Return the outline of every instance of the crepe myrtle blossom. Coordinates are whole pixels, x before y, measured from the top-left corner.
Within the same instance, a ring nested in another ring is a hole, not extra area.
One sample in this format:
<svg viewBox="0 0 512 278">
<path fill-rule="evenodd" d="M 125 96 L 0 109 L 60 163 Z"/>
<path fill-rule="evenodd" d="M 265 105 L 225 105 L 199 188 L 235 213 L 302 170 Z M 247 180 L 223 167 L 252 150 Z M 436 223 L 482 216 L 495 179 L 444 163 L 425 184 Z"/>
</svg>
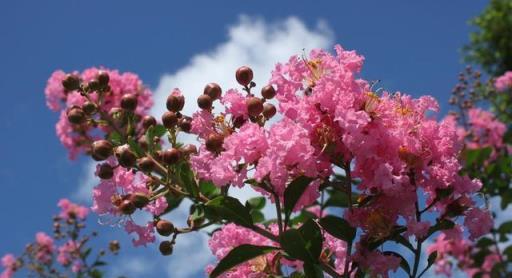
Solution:
<svg viewBox="0 0 512 278">
<path fill-rule="evenodd" d="M 482 183 L 463 174 L 460 156 L 464 146 L 456 120 L 451 116 L 440 121 L 435 118 L 440 106 L 432 96 L 413 97 L 403 92 L 390 92 L 377 87 L 378 83 L 362 79 L 363 56 L 336 45 L 333 53 L 318 48 L 275 65 L 269 81 L 257 95 L 252 68 L 241 66 L 234 75 L 240 87 L 223 91 L 218 83 L 208 83 L 197 100 L 198 110 L 190 115 L 183 113 L 187 93 L 176 88 L 171 91 L 165 103 L 167 110 L 159 120 L 146 114 L 152 104 L 150 91 L 144 88 L 136 75 L 103 69 L 91 69 L 81 73 L 54 73 L 48 82 L 46 93 L 49 108 L 63 111 L 56 132 L 73 156 L 83 152 L 99 162 L 96 173 L 101 180 L 93 190 L 93 212 L 115 220 L 113 224 L 123 226 L 126 232 L 135 234 L 134 246 L 146 245 L 156 241 L 155 232 L 162 236 L 159 249 L 163 255 L 171 255 L 178 236 L 212 225 L 221 225 L 208 244 L 219 261 L 240 244 L 267 245 L 278 249 L 238 265 L 223 274 L 227 277 L 258 277 L 278 272 L 277 266 L 282 265 L 304 272 L 303 261 L 283 257 L 286 247 L 279 244 L 279 238 L 290 229 L 299 229 L 308 219 L 322 231 L 323 244 L 321 258 L 312 258 L 332 277 L 347 277 L 358 271 L 384 277 L 399 269 L 401 258 L 376 247 L 398 236 L 415 237 L 418 252 L 429 236 L 448 225 L 453 229 L 468 229 L 470 242 L 489 231 L 492 220 L 486 212 L 477 208 L 474 196 L 482 187 Z M 276 220 L 262 225 L 260 205 L 244 204 L 230 196 L 230 187 L 251 187 L 276 207 Z M 475 110 L 472 123 L 476 129 L 492 123 L 497 131 L 473 132 L 489 144 L 498 145 L 505 128 L 484 113 Z M 192 201 L 186 227 L 176 227 L 164 218 L 186 198 Z M 340 240 L 327 227 L 333 220 L 353 232 L 354 239 Z M 179 142 L 182 133 L 197 135 L 198 146 Z M 149 222 L 136 223 L 133 215 L 142 211 L 153 218 Z M 343 202 L 342 211 L 335 215 L 326 208 L 334 202 Z M 408 275 L 417 277 L 421 270 L 416 262 Z M 303 189 L 298 196 L 291 197 L 299 187 Z M 319 213 L 309 213 L 308 209 L 316 207 Z M 210 274 L 215 267 L 210 265 L 207 270 Z M 426 218 L 425 212 L 435 216 Z"/>
<path fill-rule="evenodd" d="M 512 71 L 507 71 L 502 75 L 496 78 L 495 83 L 495 88 L 499 91 L 505 91 L 508 89 L 512 88 Z"/>
</svg>

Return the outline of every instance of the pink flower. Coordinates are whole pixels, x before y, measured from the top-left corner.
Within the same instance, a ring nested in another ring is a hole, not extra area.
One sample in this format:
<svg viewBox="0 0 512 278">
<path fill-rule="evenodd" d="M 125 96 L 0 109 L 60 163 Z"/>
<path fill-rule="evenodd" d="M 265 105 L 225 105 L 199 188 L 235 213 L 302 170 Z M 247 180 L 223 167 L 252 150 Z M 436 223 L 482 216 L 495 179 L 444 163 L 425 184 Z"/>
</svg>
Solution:
<svg viewBox="0 0 512 278">
<path fill-rule="evenodd" d="M 468 143 L 468 147 L 473 148 L 481 148 L 490 146 L 495 148 L 499 148 L 503 146 L 503 137 L 506 131 L 506 127 L 505 124 L 495 118 L 495 116 L 490 112 L 482 110 L 478 108 L 471 108 L 468 113 L 469 118 L 468 121 L 471 126 L 469 131 L 472 136 Z"/>
<path fill-rule="evenodd" d="M 70 263 L 79 258 L 80 253 L 79 252 L 79 246 L 76 241 L 70 240 L 58 248 L 58 253 L 57 260 L 60 264 L 64 266 L 68 266 Z"/>
<path fill-rule="evenodd" d="M 214 128 L 214 121 L 213 114 L 210 112 L 206 110 L 200 110 L 202 111 L 195 112 L 192 116 L 191 129 L 191 133 L 193 133 L 197 135 L 201 138 L 207 138 L 210 134 L 215 132 L 213 126 Z"/>
<path fill-rule="evenodd" d="M 80 219 L 85 219 L 88 213 L 88 209 L 85 207 L 75 204 L 71 202 L 67 199 L 63 199 L 59 200 L 58 205 L 61 209 L 60 216 L 61 217 L 65 219 L 76 217 Z"/>
<path fill-rule="evenodd" d="M 140 226 L 134 223 L 133 221 L 129 220 L 125 225 L 125 231 L 130 234 L 132 233 L 136 233 L 138 237 L 138 239 L 132 239 L 132 241 L 135 247 L 143 245 L 144 246 L 155 241 L 154 229 L 154 225 L 152 221 L 148 222 L 145 226 Z"/>
<path fill-rule="evenodd" d="M 61 106 L 61 102 L 66 98 L 65 90 L 61 82 L 65 79 L 66 75 L 63 71 L 59 70 L 53 72 L 47 82 L 47 85 L 45 89 L 46 101 L 47 106 L 52 110 L 56 112 L 56 111 L 60 110 Z"/>
<path fill-rule="evenodd" d="M 365 251 L 361 252 L 357 252 L 354 256 L 354 260 L 357 261 L 362 268 L 368 271 L 374 276 L 385 277 L 385 278 L 389 277 L 389 271 L 396 271 L 400 264 L 400 258 L 392 255 L 385 255 L 378 251 Z"/>
<path fill-rule="evenodd" d="M 37 249 L 36 253 L 35 258 L 42 263 L 49 263 L 51 260 L 54 250 L 53 239 L 49 236 L 43 232 L 38 232 L 36 235 L 36 239 Z"/>
<path fill-rule="evenodd" d="M 504 91 L 510 88 L 512 88 L 512 71 L 506 71 L 502 76 L 498 77 L 495 81 L 495 86 L 498 91 Z"/>
<path fill-rule="evenodd" d="M 413 220 L 414 221 L 409 221 L 407 224 L 407 230 L 406 234 L 410 236 L 410 235 L 414 235 L 417 239 L 420 239 L 424 237 L 427 233 L 431 225 L 430 222 L 426 221 L 417 222 Z"/>
<path fill-rule="evenodd" d="M 470 234 L 470 240 L 474 240 L 487 233 L 490 231 L 493 225 L 493 220 L 491 214 L 486 209 L 485 211 L 478 208 L 470 208 L 466 213 L 464 223 L 465 226 L 468 227 Z"/>
<path fill-rule="evenodd" d="M 15 256 L 11 254 L 7 254 L 2 257 L 1 262 L 2 265 L 4 269 L 0 274 L 0 278 L 10 278 L 13 276 L 17 269 L 17 260 Z"/>
<path fill-rule="evenodd" d="M 246 98 L 240 93 L 236 90 L 232 89 L 226 92 L 222 97 L 221 102 L 226 108 L 226 113 L 231 114 L 234 118 L 241 117 L 246 120 L 248 116 L 247 106 L 245 102 Z"/>
</svg>

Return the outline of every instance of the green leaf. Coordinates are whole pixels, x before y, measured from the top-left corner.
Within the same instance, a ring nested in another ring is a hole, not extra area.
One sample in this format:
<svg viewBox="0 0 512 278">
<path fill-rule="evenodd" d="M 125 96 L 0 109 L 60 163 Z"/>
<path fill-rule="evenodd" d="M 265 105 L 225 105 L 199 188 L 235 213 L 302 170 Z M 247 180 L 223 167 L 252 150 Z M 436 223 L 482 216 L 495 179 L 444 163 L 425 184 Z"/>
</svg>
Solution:
<svg viewBox="0 0 512 278">
<path fill-rule="evenodd" d="M 392 251 L 386 251 L 382 253 L 385 255 L 389 255 L 394 256 L 400 259 L 400 266 L 409 276 L 411 272 L 411 271 L 410 267 L 406 259 L 400 254 L 396 252 Z"/>
<path fill-rule="evenodd" d="M 329 197 L 326 202 L 325 201 L 324 207 L 339 207 L 344 208 L 349 206 L 349 201 L 348 194 L 345 192 L 337 190 L 330 190 L 329 193 Z M 352 200 L 356 200 L 358 196 L 357 194 L 352 194 Z"/>
<path fill-rule="evenodd" d="M 483 162 L 484 162 L 489 159 L 491 152 L 492 154 L 492 148 L 488 147 L 484 148 L 478 149 L 466 149 L 464 152 L 465 161 L 467 166 L 467 168 L 474 168 L 475 164 L 477 166 L 482 166 Z"/>
<path fill-rule="evenodd" d="M 91 278 L 101 278 L 103 277 L 103 273 L 100 271 L 96 269 L 92 269 L 94 270 L 89 271 L 89 273 L 88 273 Z"/>
<path fill-rule="evenodd" d="M 247 202 L 251 208 L 251 209 L 260 210 L 264 208 L 266 203 L 266 201 L 265 197 L 256 197 L 249 199 Z"/>
<path fill-rule="evenodd" d="M 320 224 L 328 233 L 337 238 L 345 241 L 351 243 L 355 237 L 356 233 L 356 229 L 351 226 L 345 219 L 331 215 L 329 215 L 319 220 Z"/>
<path fill-rule="evenodd" d="M 265 219 L 264 215 L 261 211 L 257 210 L 252 210 L 250 213 L 254 223 L 261 223 L 265 221 Z"/>
<path fill-rule="evenodd" d="M 392 238 L 392 240 L 406 247 L 410 250 L 414 252 L 415 250 L 415 249 L 411 243 L 409 243 L 411 242 L 402 236 L 403 235 L 398 234 Z"/>
<path fill-rule="evenodd" d="M 266 246 L 258 246 L 246 244 L 235 247 L 221 260 L 210 274 L 210 278 L 214 278 L 219 276 L 223 273 L 238 265 L 247 261 L 255 258 L 269 253 L 277 249 L 276 247 Z"/>
<path fill-rule="evenodd" d="M 189 163 L 186 162 L 182 164 L 179 172 L 181 181 L 183 182 L 183 186 L 187 192 L 191 194 L 192 196 L 197 197 L 199 194 L 198 186 L 195 179 L 194 174 L 190 167 Z"/>
<path fill-rule="evenodd" d="M 485 248 L 494 244 L 495 243 L 494 240 L 491 239 L 486 237 L 483 237 L 479 239 L 477 243 L 477 247 L 481 248 Z"/>
<path fill-rule="evenodd" d="M 323 240 L 320 227 L 311 219 L 305 223 L 298 229 L 289 229 L 280 235 L 280 239 L 281 247 L 292 257 L 306 262 L 317 263 L 321 252 Z"/>
<path fill-rule="evenodd" d="M 217 215 L 223 219 L 230 221 L 245 227 L 252 227 L 253 225 L 252 217 L 246 207 L 241 204 L 238 200 L 232 197 L 228 196 L 218 196 L 205 204 L 207 209 L 214 214 Z"/>
<path fill-rule="evenodd" d="M 108 139 L 113 145 L 118 146 L 123 144 L 122 139 L 122 137 L 120 133 L 116 131 L 112 131 L 108 136 Z"/>
<path fill-rule="evenodd" d="M 139 157 L 144 156 L 144 150 L 140 147 L 138 143 L 131 138 L 128 139 L 128 144 L 131 150 Z"/>
<path fill-rule="evenodd" d="M 507 234 L 512 233 L 512 221 L 509 221 L 502 223 L 498 229 L 498 232 L 501 234 Z"/>
<path fill-rule="evenodd" d="M 323 278 L 324 276 L 322 268 L 318 264 L 314 264 L 309 262 L 305 262 L 304 265 L 304 269 L 305 277 L 312 278 Z"/>
<path fill-rule="evenodd" d="M 214 185 L 213 183 L 214 182 L 201 180 L 199 183 L 199 190 L 202 194 L 211 199 L 221 194 L 221 192 L 220 188 Z"/>
<path fill-rule="evenodd" d="M 165 196 L 167 203 L 167 207 L 163 213 L 162 214 L 162 215 L 167 213 L 173 210 L 179 206 L 183 200 L 183 197 L 177 197 L 170 193 L 168 194 L 165 195 Z"/>
<path fill-rule="evenodd" d="M 434 264 L 437 258 L 437 251 L 433 251 L 435 252 L 430 253 L 427 260 L 428 263 L 427 268 L 428 268 Z"/>
<path fill-rule="evenodd" d="M 288 223 L 290 215 L 294 208 L 297 203 L 309 184 L 314 179 L 307 177 L 303 176 L 299 176 L 292 181 L 287 187 L 284 193 L 284 201 L 285 225 Z"/>
</svg>

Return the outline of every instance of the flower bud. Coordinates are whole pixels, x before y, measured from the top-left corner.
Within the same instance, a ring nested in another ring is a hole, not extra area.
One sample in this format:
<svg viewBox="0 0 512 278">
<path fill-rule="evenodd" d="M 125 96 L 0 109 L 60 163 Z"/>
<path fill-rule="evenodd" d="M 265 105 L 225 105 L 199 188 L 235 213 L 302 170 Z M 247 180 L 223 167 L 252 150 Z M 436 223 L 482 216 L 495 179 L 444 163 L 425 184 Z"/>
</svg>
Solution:
<svg viewBox="0 0 512 278">
<path fill-rule="evenodd" d="M 272 85 L 268 85 L 264 87 L 263 87 L 261 91 L 262 96 L 266 99 L 272 99 L 276 94 L 276 92 Z"/>
<path fill-rule="evenodd" d="M 142 124 L 145 129 L 147 129 L 152 126 L 155 126 L 157 124 L 156 120 L 153 116 L 147 115 L 145 116 L 144 116 L 142 120 Z"/>
<path fill-rule="evenodd" d="M 167 108 L 169 111 L 178 112 L 182 110 L 184 106 L 185 101 L 184 96 L 180 95 L 170 95 L 167 99 L 166 104 Z"/>
<path fill-rule="evenodd" d="M 245 86 L 249 85 L 253 78 L 253 73 L 252 69 L 246 66 L 241 66 L 243 67 L 238 68 L 235 75 L 237 81 L 240 85 Z"/>
<path fill-rule="evenodd" d="M 92 156 L 95 160 L 100 161 L 107 159 L 108 157 L 112 155 L 113 147 L 111 143 L 109 141 L 105 140 L 99 140 L 92 143 Z"/>
<path fill-rule="evenodd" d="M 169 129 L 173 128 L 177 125 L 178 121 L 178 118 L 175 112 L 170 111 L 166 111 L 162 116 L 162 121 L 164 126 Z"/>
<path fill-rule="evenodd" d="M 174 231 L 174 225 L 170 222 L 166 220 L 160 219 L 156 224 L 156 229 L 159 234 L 163 236 L 167 236 L 171 235 Z"/>
<path fill-rule="evenodd" d="M 189 216 L 187 219 L 187 224 L 190 228 L 194 229 L 198 227 L 204 223 L 204 217 L 195 217 Z"/>
<path fill-rule="evenodd" d="M 82 109 L 86 114 L 91 115 L 95 114 L 97 112 L 97 108 L 96 104 L 93 103 L 89 101 L 87 101 L 83 104 Z"/>
<path fill-rule="evenodd" d="M 134 166 L 136 162 L 137 157 L 136 156 L 130 149 L 129 145 L 125 145 L 118 147 L 116 150 L 116 154 L 118 161 L 120 165 L 126 168 L 130 168 Z"/>
<path fill-rule="evenodd" d="M 246 103 L 249 115 L 256 117 L 263 112 L 264 109 L 262 100 L 259 98 L 255 97 L 251 97 L 246 100 Z"/>
<path fill-rule="evenodd" d="M 203 94 L 198 97 L 197 102 L 198 105 L 201 109 L 208 110 L 212 108 L 212 99 L 209 95 Z"/>
<path fill-rule="evenodd" d="M 265 103 L 264 105 L 263 114 L 266 119 L 270 119 L 271 118 L 277 113 L 276 108 L 273 104 L 269 103 Z"/>
<path fill-rule="evenodd" d="M 191 129 L 191 119 L 188 117 L 182 117 L 178 122 L 178 124 L 181 130 L 188 133 Z"/>
<path fill-rule="evenodd" d="M 136 194 L 131 194 L 129 199 L 132 204 L 137 208 L 141 209 L 145 207 L 150 201 L 147 195 L 146 195 L 142 193 L 134 193 Z"/>
<path fill-rule="evenodd" d="M 67 111 L 67 118 L 70 123 L 75 124 L 82 124 L 86 119 L 85 115 L 82 109 L 78 107 L 74 107 Z"/>
<path fill-rule="evenodd" d="M 109 250 L 113 253 L 117 253 L 120 249 L 120 245 L 119 241 L 115 240 L 113 240 L 109 242 Z"/>
<path fill-rule="evenodd" d="M 137 96 L 133 94 L 127 93 L 129 94 L 124 94 L 121 99 L 121 108 L 122 108 L 128 111 L 135 111 L 138 102 L 137 100 Z"/>
<path fill-rule="evenodd" d="M 172 254 L 173 250 L 173 244 L 169 241 L 164 241 L 160 243 L 159 247 L 159 251 L 160 251 L 162 255 L 167 256 Z"/>
<path fill-rule="evenodd" d="M 240 128 L 246 121 L 246 120 L 243 116 L 239 116 L 233 119 L 233 126 L 236 128 Z"/>
<path fill-rule="evenodd" d="M 129 200 L 123 200 L 119 206 L 119 209 L 123 214 L 130 215 L 134 213 L 136 208 L 134 204 Z"/>
<path fill-rule="evenodd" d="M 65 79 L 62 82 L 63 87 L 68 91 L 78 90 L 80 87 L 80 80 L 78 76 L 73 74 L 67 74 Z"/>
<path fill-rule="evenodd" d="M 205 146 L 208 151 L 213 152 L 220 152 L 222 149 L 223 142 L 224 138 L 222 135 L 215 133 L 213 133 L 209 135 L 205 143 Z"/>
<path fill-rule="evenodd" d="M 90 81 L 87 86 L 90 92 L 91 91 L 96 91 L 102 88 L 100 85 L 100 84 L 97 79 L 94 79 Z"/>
<path fill-rule="evenodd" d="M 97 174 L 100 179 L 110 179 L 113 177 L 114 171 L 112 167 L 112 166 L 107 163 L 103 163 L 99 165 L 98 169 Z"/>
<path fill-rule="evenodd" d="M 210 83 L 206 85 L 204 89 L 204 94 L 210 96 L 212 100 L 216 100 L 220 98 L 222 93 L 222 91 L 219 85 L 215 83 Z"/>
<path fill-rule="evenodd" d="M 185 145 L 182 149 L 182 151 L 184 155 L 188 155 L 197 154 L 197 147 L 195 145 L 191 144 L 189 144 Z"/>
<path fill-rule="evenodd" d="M 175 148 L 171 148 L 162 152 L 162 161 L 167 164 L 171 165 L 176 163 L 180 160 L 181 156 L 181 151 Z"/>
<path fill-rule="evenodd" d="M 138 167 L 144 172 L 148 173 L 153 171 L 155 164 L 153 160 L 151 158 L 147 157 L 141 157 L 137 162 Z"/>
<path fill-rule="evenodd" d="M 100 71 L 97 78 L 99 85 L 104 88 L 107 86 L 108 86 L 109 80 L 110 80 L 109 75 L 108 73 L 104 71 Z"/>
</svg>

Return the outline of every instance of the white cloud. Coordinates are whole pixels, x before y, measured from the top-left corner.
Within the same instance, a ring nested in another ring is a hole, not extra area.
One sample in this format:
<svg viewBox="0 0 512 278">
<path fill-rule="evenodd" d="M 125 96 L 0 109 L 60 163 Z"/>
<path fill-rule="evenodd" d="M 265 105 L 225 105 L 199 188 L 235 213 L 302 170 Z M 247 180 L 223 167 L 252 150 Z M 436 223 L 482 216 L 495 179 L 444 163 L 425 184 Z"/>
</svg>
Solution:
<svg viewBox="0 0 512 278">
<path fill-rule="evenodd" d="M 254 80 L 258 86 L 257 90 L 268 82 L 271 71 L 277 62 L 286 61 L 292 54 L 300 54 L 303 49 L 308 50 L 315 48 L 332 48 L 333 34 L 327 25 L 321 21 L 313 28 L 309 28 L 298 18 L 292 17 L 273 23 L 269 23 L 260 18 L 245 16 L 241 16 L 236 24 L 229 27 L 227 40 L 213 49 L 193 56 L 188 64 L 171 74 L 164 74 L 154 92 L 155 106 L 151 112 L 158 118 L 165 110 L 165 101 L 170 91 L 174 88 L 179 87 L 186 97 L 185 114 L 190 115 L 196 110 L 196 99 L 202 92 L 205 85 L 210 82 L 215 82 L 221 85 L 224 92 L 229 88 L 238 87 L 234 78 L 235 70 L 242 65 L 248 65 L 253 69 L 255 76 Z M 207 244 L 208 236 L 199 233 L 192 235 L 179 236 L 174 254 L 169 260 L 163 260 L 155 257 L 160 255 L 154 253 L 154 260 L 164 267 L 170 277 L 180 278 L 191 277 L 202 273 L 206 264 L 212 260 Z M 86 169 L 87 176 L 74 196 L 78 199 L 90 201 L 92 188 L 97 181 L 93 178 L 94 167 L 92 163 Z M 256 194 L 251 188 L 233 189 L 234 195 L 244 201 Z M 174 220 L 181 218 L 181 222 L 187 217 L 188 207 L 184 204 L 169 217 Z M 149 258 L 145 258 L 139 263 L 132 263 L 133 266 L 142 265 Z M 267 208 L 266 213 L 271 213 Z M 186 140 L 192 140 L 189 136 Z"/>
</svg>

